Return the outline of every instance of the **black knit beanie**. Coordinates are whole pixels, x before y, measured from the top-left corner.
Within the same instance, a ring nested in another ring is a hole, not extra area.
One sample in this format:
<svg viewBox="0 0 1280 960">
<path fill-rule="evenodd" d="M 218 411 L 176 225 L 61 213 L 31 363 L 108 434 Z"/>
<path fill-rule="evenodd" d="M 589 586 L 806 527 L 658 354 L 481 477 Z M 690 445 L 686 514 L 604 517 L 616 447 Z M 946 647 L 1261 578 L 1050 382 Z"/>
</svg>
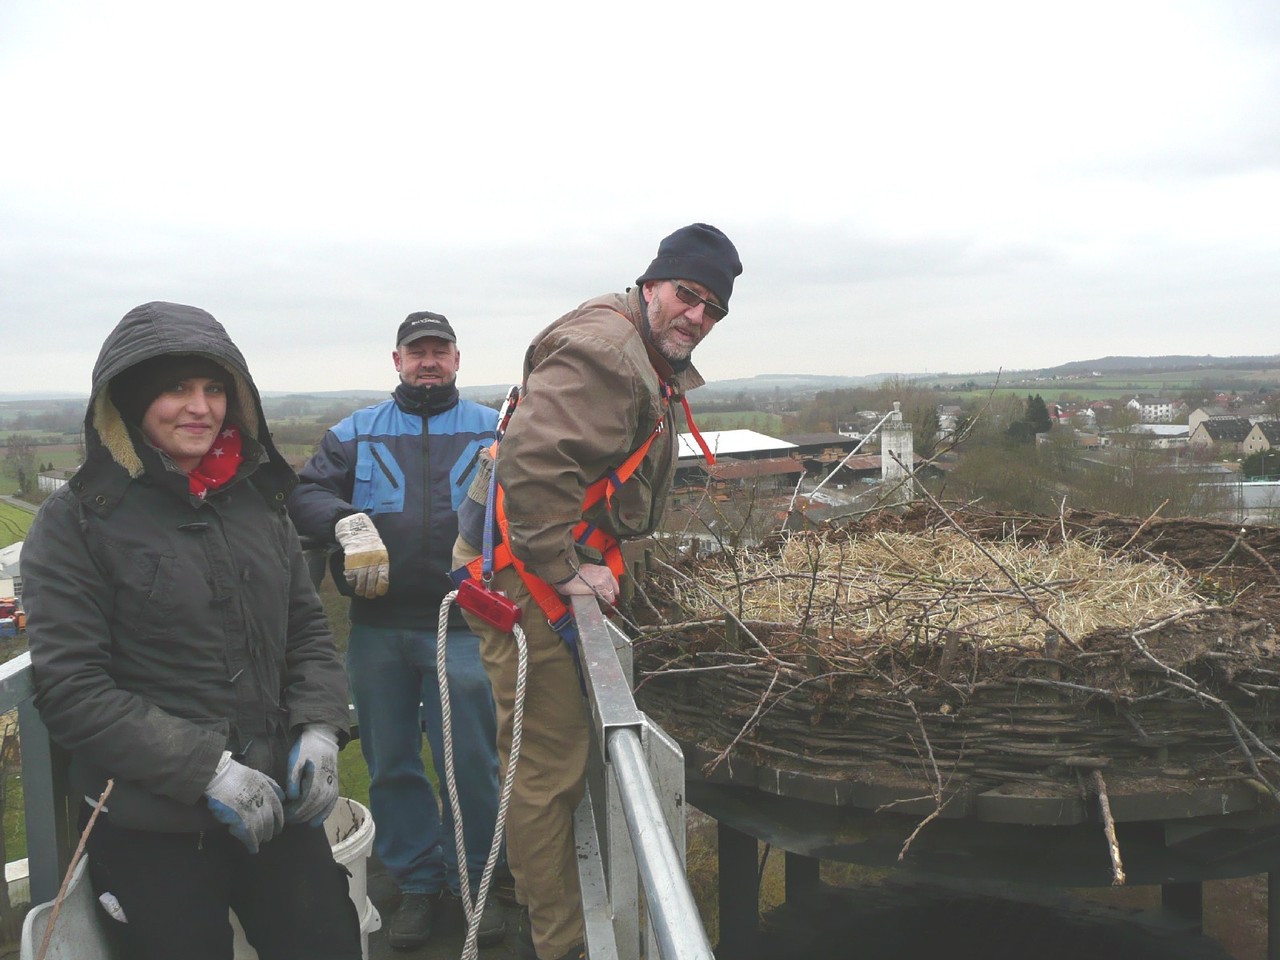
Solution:
<svg viewBox="0 0 1280 960">
<path fill-rule="evenodd" d="M 110 386 L 110 398 L 128 424 L 139 425 L 149 406 L 164 390 L 184 379 L 206 378 L 220 380 L 227 387 L 228 409 L 232 408 L 234 396 L 234 381 L 223 366 L 208 357 L 191 354 L 166 354 L 146 359 L 125 370 L 112 379 Z"/>
<path fill-rule="evenodd" d="M 727 309 L 735 278 L 742 273 L 742 265 L 735 247 L 725 234 L 715 227 L 704 223 L 695 223 L 677 230 L 662 240 L 656 256 L 645 273 L 635 281 L 639 285 L 649 280 L 663 280 L 682 279 L 700 283 L 713 293 L 723 307 Z"/>
</svg>

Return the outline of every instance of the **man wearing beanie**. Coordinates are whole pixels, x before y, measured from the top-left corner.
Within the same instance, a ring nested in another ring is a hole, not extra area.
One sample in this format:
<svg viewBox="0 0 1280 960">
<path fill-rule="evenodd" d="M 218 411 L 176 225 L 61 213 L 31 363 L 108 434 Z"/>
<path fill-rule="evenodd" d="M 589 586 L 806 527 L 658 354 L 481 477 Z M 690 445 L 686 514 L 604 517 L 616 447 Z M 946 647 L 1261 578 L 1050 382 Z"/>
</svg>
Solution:
<svg viewBox="0 0 1280 960">
<path fill-rule="evenodd" d="M 521 604 L 529 658 L 520 755 L 507 820 L 507 852 L 518 900 L 526 909 L 516 945 L 527 960 L 573 960 L 584 956 L 584 928 L 573 833 L 573 816 L 583 791 L 590 727 L 574 654 L 548 622 L 548 611 L 529 591 L 549 583 L 565 604 L 571 595 L 594 595 L 608 608 L 619 600 L 619 541 L 646 536 L 658 529 L 667 504 L 678 458 L 673 404 L 704 381 L 690 362 L 693 350 L 726 315 L 735 279 L 743 270 L 733 243 L 714 226 L 695 222 L 663 238 L 651 264 L 625 293 L 600 296 L 572 310 L 537 335 L 526 352 L 519 405 L 500 444 L 496 462 L 486 456 L 459 512 L 459 537 L 454 550 L 455 567 L 471 566 L 481 553 L 489 473 L 496 470 L 506 547 L 526 572 L 509 565 L 494 573 L 491 586 Z M 499 754 L 504 770 L 511 744 L 517 650 L 510 635 L 467 615 L 477 633 L 498 706 Z M 588 489 L 611 473 L 619 484 L 597 499 Z M 580 520 L 593 532 L 590 545 L 574 539 Z"/>
<path fill-rule="evenodd" d="M 376 827 L 375 850 L 402 893 L 398 907 L 386 924 L 388 942 L 396 949 L 414 949 L 429 940 L 442 899 L 461 892 L 452 811 L 447 795 L 441 808 L 422 764 L 421 708 L 440 785 L 446 784 L 437 665 L 437 635 L 440 601 L 453 589 L 448 574 L 457 525 L 456 514 L 482 448 L 493 442 L 497 411 L 459 397 L 456 381 L 460 358 L 455 332 L 444 315 L 423 311 L 410 314 L 398 325 L 392 359 L 400 379 L 390 399 L 356 412 L 329 430 L 304 468 L 287 508 L 301 534 L 340 547 L 332 554 L 334 581 L 351 599 L 347 669 L 360 730 L 359 742 L 370 772 L 370 804 Z M 464 829 L 468 882 L 478 886 L 491 846 L 498 802 L 494 704 L 475 636 L 453 605 L 446 642 L 456 780 Z M 505 927 L 499 901 L 490 895 L 479 923 L 478 944 L 489 945 L 502 939 Z"/>
</svg>

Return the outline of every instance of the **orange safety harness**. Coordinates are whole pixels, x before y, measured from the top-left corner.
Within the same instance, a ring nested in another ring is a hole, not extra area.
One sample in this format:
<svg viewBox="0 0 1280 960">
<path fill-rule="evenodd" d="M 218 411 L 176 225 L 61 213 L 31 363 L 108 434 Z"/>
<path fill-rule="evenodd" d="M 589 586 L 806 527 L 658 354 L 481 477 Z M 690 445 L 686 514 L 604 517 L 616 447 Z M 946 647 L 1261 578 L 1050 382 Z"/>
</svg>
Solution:
<svg viewBox="0 0 1280 960">
<path fill-rule="evenodd" d="M 482 554 L 464 567 L 454 571 L 451 575 L 458 586 L 468 579 L 480 581 L 487 587 L 494 573 L 510 566 L 514 568 L 551 627 L 563 638 L 577 661 L 577 635 L 569 607 L 552 585 L 529 571 L 523 562 L 510 551 L 504 491 L 496 484 L 496 461 L 501 438 L 519 400 L 518 388 L 512 388 L 501 415 L 495 441 L 489 449 L 494 465 L 491 477 Z M 585 514 L 602 500 L 609 504 L 615 492 L 627 482 L 639 467 L 654 441 L 665 431 L 665 419 L 672 391 L 664 381 L 659 380 L 664 410 L 652 432 L 619 466 L 587 487 L 581 512 Z M 615 537 L 584 519 L 575 524 L 573 535 L 575 542 L 598 551 L 615 577 L 622 578 L 625 568 L 619 543 Z M 715 464 L 715 458 L 695 425 L 686 397 L 680 396 L 690 430 L 709 464 Z M 502 535 L 502 542 L 494 546 L 490 520 L 496 523 Z"/>
</svg>

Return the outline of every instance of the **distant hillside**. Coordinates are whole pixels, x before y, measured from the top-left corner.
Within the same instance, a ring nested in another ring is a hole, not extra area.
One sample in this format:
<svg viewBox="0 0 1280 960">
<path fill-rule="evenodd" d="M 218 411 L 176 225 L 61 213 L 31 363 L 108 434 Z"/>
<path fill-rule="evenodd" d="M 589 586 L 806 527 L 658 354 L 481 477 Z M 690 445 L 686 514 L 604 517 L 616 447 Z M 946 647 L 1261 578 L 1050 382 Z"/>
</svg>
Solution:
<svg viewBox="0 0 1280 960">
<path fill-rule="evenodd" d="M 831 390 L 861 386 L 877 386 L 885 380 L 897 377 L 908 380 L 927 376 L 922 374 L 894 374 L 884 373 L 862 376 L 827 376 L 795 373 L 791 374 L 764 374 L 751 377 L 709 382 L 698 391 L 699 396 L 745 393 L 752 394 L 777 391 L 788 392 L 811 392 L 819 390 Z"/>
<path fill-rule="evenodd" d="M 260 391 L 263 399 L 276 399 L 299 398 L 331 400 L 353 398 L 375 400 L 387 397 L 390 393 L 390 389 L 370 390 L 352 390 L 318 391 Z"/>
<path fill-rule="evenodd" d="M 1254 380 L 1280 379 L 1280 354 L 1230 357 L 1171 355 L 1149 357 L 1113 356 L 1065 363 L 1054 367 L 953 374 L 942 372 L 884 372 L 859 376 L 838 376 L 791 373 L 767 374 L 710 382 L 698 391 L 699 397 L 731 398 L 739 394 L 758 396 L 767 394 L 810 395 L 820 391 L 859 387 L 876 387 L 890 379 L 946 387 L 969 382 L 984 385 L 998 380 L 1011 384 L 1031 379 L 1079 380 L 1180 373 L 1193 375 L 1203 369 L 1209 377 L 1229 371 L 1259 374 Z M 386 388 L 370 390 L 292 391 L 263 391 L 264 401 L 308 400 L 313 402 L 349 400 L 375 402 L 386 398 L 391 392 Z M 460 394 L 469 399 L 496 405 L 508 393 L 511 383 L 460 386 Z M 0 393 L 0 404 L 85 399 L 86 394 L 52 392 Z"/>
<path fill-rule="evenodd" d="M 44 392 L 36 391 L 27 393 L 11 392 L 0 392 L 0 403 L 10 402 L 52 400 L 76 400 L 87 401 L 87 394 L 70 392 Z"/>
<path fill-rule="evenodd" d="M 1091 360 L 1073 362 L 1038 371 L 1047 376 L 1072 377 L 1087 376 L 1093 373 L 1113 374 L 1120 373 L 1181 372 L 1202 369 L 1217 369 L 1262 370 L 1280 367 L 1280 355 L 1258 356 L 1215 357 L 1211 355 L 1199 356 L 1168 355 L 1152 357 L 1112 356 Z"/>
</svg>

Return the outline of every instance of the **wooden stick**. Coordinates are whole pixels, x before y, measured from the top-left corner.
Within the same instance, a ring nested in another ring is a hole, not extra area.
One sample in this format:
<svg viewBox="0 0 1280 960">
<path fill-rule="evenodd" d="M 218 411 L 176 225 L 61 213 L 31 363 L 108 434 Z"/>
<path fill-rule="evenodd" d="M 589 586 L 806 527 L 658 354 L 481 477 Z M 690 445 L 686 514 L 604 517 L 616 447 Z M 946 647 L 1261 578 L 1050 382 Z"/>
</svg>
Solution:
<svg viewBox="0 0 1280 960">
<path fill-rule="evenodd" d="M 1280 575 L 1268 560 L 1258 550 L 1242 540 L 1240 540 L 1240 546 L 1263 564 L 1277 581 L 1280 582 Z"/>
<path fill-rule="evenodd" d="M 1140 523 L 1120 549 L 1122 551 L 1128 548 L 1131 543 L 1136 539 L 1139 534 L 1156 516 L 1170 501 L 1166 498 L 1147 518 Z"/>
<path fill-rule="evenodd" d="M 1093 769 L 1091 775 L 1091 779 L 1098 798 L 1112 866 L 1113 877 L 1112 886 L 1121 886 L 1125 884 L 1126 879 L 1115 831 L 1115 823 L 1111 812 L 1108 795 L 1103 777 L 1099 770 Z"/>
<path fill-rule="evenodd" d="M 36 960 L 44 960 L 48 949 L 59 913 L 72 877 L 82 855 L 87 839 L 93 828 L 97 818 L 114 786 L 114 778 L 109 778 L 80 837 L 79 842 L 65 874 L 59 891 L 56 897 Z"/>
</svg>

